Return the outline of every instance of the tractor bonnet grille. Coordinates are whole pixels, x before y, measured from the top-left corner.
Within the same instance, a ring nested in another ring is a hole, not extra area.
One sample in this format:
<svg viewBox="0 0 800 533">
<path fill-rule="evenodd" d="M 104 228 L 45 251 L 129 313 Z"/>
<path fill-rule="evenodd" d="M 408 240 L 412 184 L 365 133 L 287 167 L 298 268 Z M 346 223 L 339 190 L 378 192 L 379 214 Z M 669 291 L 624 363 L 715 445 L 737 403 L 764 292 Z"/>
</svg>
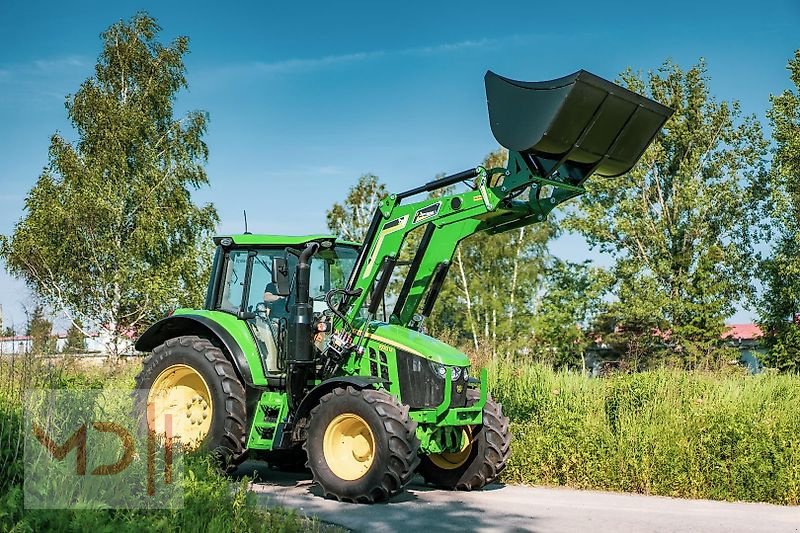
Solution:
<svg viewBox="0 0 800 533">
<path fill-rule="evenodd" d="M 401 401 L 412 408 L 419 409 L 435 408 L 444 400 L 444 379 L 436 375 L 429 360 L 401 350 L 397 350 L 397 363 L 401 397 Z M 467 385 L 462 375 L 460 379 L 452 383 L 451 407 L 462 407 L 466 405 L 466 393 Z"/>
<path fill-rule="evenodd" d="M 372 376 L 378 377 L 388 381 L 390 380 L 389 370 L 386 352 L 376 350 L 370 346 L 369 351 L 369 356 L 370 372 Z"/>
</svg>

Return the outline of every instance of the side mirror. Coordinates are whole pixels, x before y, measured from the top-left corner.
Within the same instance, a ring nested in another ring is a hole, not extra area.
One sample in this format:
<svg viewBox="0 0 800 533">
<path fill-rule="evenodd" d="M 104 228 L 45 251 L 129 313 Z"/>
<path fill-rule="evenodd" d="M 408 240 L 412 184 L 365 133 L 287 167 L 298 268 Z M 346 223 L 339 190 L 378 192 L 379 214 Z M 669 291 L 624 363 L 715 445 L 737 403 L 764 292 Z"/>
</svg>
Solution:
<svg viewBox="0 0 800 533">
<path fill-rule="evenodd" d="M 272 282 L 275 286 L 277 296 L 288 296 L 290 292 L 289 271 L 288 260 L 284 257 L 272 257 Z"/>
</svg>

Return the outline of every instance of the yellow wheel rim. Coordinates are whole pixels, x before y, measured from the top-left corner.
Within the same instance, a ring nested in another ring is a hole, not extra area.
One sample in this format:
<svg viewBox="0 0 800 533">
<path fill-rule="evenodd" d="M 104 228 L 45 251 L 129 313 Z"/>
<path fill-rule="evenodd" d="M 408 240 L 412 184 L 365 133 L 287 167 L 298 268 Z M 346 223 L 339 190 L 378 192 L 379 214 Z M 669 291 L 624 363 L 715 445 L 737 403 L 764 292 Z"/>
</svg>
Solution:
<svg viewBox="0 0 800 533">
<path fill-rule="evenodd" d="M 189 449 L 197 448 L 208 434 L 212 420 L 213 408 L 209 387 L 201 375 L 192 367 L 182 364 L 177 364 L 168 367 L 157 376 L 148 394 L 148 424 L 150 429 L 161 435 L 166 434 L 178 439 Z"/>
<path fill-rule="evenodd" d="M 432 454 L 428 456 L 432 463 L 438 467 L 443 469 L 450 470 L 458 468 L 464 464 L 468 460 L 472 448 L 471 431 L 469 427 L 465 427 L 462 431 L 462 446 L 460 450 L 456 452 L 445 452 L 438 454 Z"/>
<path fill-rule="evenodd" d="M 323 439 L 323 451 L 326 462 L 331 471 L 339 478 L 350 481 L 358 479 L 367 473 L 374 461 L 376 447 L 375 439 L 370 427 L 360 416 L 350 413 L 346 413 L 336 416 L 327 427 Z"/>
</svg>

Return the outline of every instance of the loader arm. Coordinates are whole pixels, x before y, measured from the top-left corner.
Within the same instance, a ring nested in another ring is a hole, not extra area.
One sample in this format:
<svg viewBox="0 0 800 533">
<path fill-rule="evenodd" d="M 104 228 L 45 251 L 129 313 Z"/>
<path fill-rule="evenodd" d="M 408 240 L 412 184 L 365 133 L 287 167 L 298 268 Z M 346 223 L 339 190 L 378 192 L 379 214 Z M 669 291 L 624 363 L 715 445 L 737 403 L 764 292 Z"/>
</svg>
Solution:
<svg viewBox="0 0 800 533">
<path fill-rule="evenodd" d="M 433 285 L 422 311 L 423 317 L 429 313 L 456 249 L 462 240 L 478 232 L 499 233 L 543 221 L 554 207 L 584 192 L 583 184 L 591 175 L 614 176 L 626 173 L 634 166 L 673 111 L 658 103 L 585 71 L 547 82 L 521 82 L 501 77 L 488 71 L 485 80 L 491 128 L 497 141 L 510 151 L 506 168 L 486 169 L 480 166 L 385 198 L 376 210 L 347 286 L 350 291 L 361 289 L 359 296 L 345 297 L 340 306 L 351 323 L 359 316 L 361 308 L 374 290 L 381 297 L 386 284 L 375 281 L 391 275 L 407 235 L 421 226 L 426 227 L 390 319 L 395 324 L 414 327 L 416 314 L 425 292 Z M 469 191 L 403 204 L 406 198 L 466 181 L 472 179 Z"/>
<path fill-rule="evenodd" d="M 518 153 L 511 152 L 508 167 L 488 170 L 480 167 L 457 176 L 474 175 L 473 187 L 464 192 L 403 204 L 404 193 L 389 195 L 380 205 L 375 215 L 381 222 L 372 243 L 364 243 L 369 249 L 362 267 L 354 275 L 354 288 L 362 289 L 361 294 L 353 300 L 348 317 L 352 322 L 370 294 L 370 290 L 381 275 L 385 266 L 392 263 L 386 258 L 397 258 L 406 236 L 421 226 L 426 227 L 391 316 L 391 322 L 408 326 L 417 311 L 424 295 L 437 271 L 448 267 L 458 245 L 463 239 L 482 231 L 494 234 L 542 221 L 555 206 L 583 192 L 583 188 L 579 185 L 543 178 L 533 173 Z"/>
</svg>

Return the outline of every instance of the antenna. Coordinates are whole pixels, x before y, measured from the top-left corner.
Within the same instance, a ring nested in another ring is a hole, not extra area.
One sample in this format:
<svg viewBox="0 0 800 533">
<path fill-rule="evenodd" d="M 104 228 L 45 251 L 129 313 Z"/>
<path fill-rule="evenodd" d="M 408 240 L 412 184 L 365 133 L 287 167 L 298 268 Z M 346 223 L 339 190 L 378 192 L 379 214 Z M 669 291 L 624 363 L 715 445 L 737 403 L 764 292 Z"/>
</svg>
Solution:
<svg viewBox="0 0 800 533">
<path fill-rule="evenodd" d="M 243 210 L 244 219 L 244 223 L 245 229 L 244 234 L 250 234 L 250 232 L 248 230 L 247 217 L 246 210 Z"/>
</svg>

